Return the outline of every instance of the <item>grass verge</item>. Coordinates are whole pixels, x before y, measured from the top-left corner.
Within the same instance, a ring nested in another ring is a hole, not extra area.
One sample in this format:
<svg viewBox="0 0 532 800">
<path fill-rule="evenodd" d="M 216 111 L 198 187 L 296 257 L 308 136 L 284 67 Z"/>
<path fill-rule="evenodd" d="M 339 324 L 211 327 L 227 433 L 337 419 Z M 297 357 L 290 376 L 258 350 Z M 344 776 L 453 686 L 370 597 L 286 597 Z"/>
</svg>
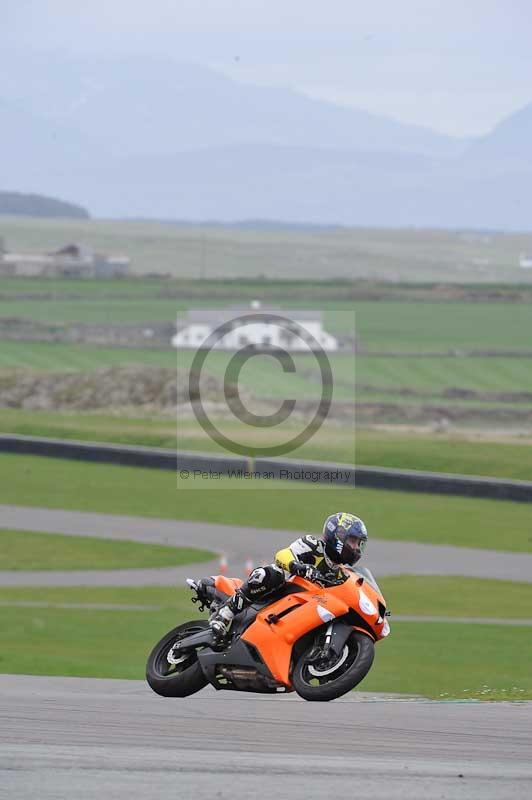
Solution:
<svg viewBox="0 0 532 800">
<path fill-rule="evenodd" d="M 532 450 L 529 437 L 516 438 L 512 441 L 464 434 L 443 434 L 372 430 L 333 425 L 325 425 L 313 438 L 293 455 L 312 460 L 351 463 L 398 468 L 532 480 Z M 176 427 L 174 418 L 113 415 L 94 413 L 49 412 L 14 409 L 0 409 L 0 430 L 24 435 L 172 448 L 176 448 Z M 182 421 L 179 425 L 179 448 L 184 450 L 221 451 L 197 424 Z M 252 439 L 258 445 L 268 444 L 268 429 L 251 429 L 224 421 L 224 427 L 229 435 L 235 435 L 239 441 Z M 293 435 L 301 429 L 287 427 Z"/>
<path fill-rule="evenodd" d="M 190 548 L 178 548 L 157 544 L 148 544 L 131 541 L 117 541 L 92 537 L 77 537 L 65 535 L 24 531 L 0 530 L 0 570 L 97 570 L 139 568 L 174 566 L 210 560 L 215 554 L 206 550 Z"/>
<path fill-rule="evenodd" d="M 390 638 L 377 645 L 375 663 L 368 676 L 360 686 L 361 690 L 395 692 L 415 694 L 441 699 L 484 699 L 493 700 L 516 699 L 532 699 L 532 679 L 529 667 L 532 657 L 532 639 L 527 628 L 512 628 L 501 625 L 469 625 L 393 622 Z"/>
<path fill-rule="evenodd" d="M 476 617 L 485 617 L 505 619 L 532 619 L 532 583 L 521 583 L 508 581 L 458 577 L 403 575 L 377 579 L 393 615 L 402 615 Z"/>
<path fill-rule="evenodd" d="M 246 488 L 235 489 L 230 480 L 213 481 L 215 488 L 186 489 L 172 472 L 15 455 L 0 455 L 0 503 L 177 519 L 312 532 L 320 529 L 323 519 L 335 509 L 349 509 L 365 518 L 371 537 L 523 552 L 532 552 L 532 534 L 529 504 L 425 494 L 393 492 L 370 489 L 320 488 L 307 484 L 292 489 L 283 482 L 268 482 L 267 489 L 248 484 Z"/>
<path fill-rule="evenodd" d="M 150 587 L 0 587 L 0 602 L 5 603 L 33 602 L 45 605 L 80 603 L 145 606 L 158 606 L 164 609 L 173 610 L 185 619 L 189 616 L 193 617 L 197 612 L 197 607 L 190 602 L 192 594 L 190 590 L 183 587 L 154 586 Z"/>
</svg>

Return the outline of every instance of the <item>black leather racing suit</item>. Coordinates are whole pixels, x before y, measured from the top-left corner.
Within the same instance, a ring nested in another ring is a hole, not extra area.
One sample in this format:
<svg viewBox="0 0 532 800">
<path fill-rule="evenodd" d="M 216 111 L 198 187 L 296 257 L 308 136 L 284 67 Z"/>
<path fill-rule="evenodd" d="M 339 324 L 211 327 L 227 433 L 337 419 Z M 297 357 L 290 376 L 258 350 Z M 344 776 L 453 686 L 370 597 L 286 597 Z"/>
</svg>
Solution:
<svg viewBox="0 0 532 800">
<path fill-rule="evenodd" d="M 314 568 L 317 572 L 330 577 L 337 574 L 340 570 L 339 565 L 335 565 L 326 558 L 323 541 L 311 535 L 306 535 L 295 540 L 292 544 L 276 553 L 274 563 L 266 566 L 255 568 L 234 595 L 227 601 L 227 605 L 233 613 L 237 614 L 254 602 L 269 596 L 273 597 L 284 585 L 288 577 L 294 574 L 294 564 L 304 564 Z"/>
</svg>

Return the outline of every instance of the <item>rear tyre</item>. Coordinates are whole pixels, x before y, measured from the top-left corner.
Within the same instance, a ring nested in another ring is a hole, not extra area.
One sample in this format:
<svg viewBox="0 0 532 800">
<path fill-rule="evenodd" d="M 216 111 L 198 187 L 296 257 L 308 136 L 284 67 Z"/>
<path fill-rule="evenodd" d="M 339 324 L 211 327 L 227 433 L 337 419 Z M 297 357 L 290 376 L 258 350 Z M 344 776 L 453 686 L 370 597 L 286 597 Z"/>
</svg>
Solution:
<svg viewBox="0 0 532 800">
<path fill-rule="evenodd" d="M 180 639 L 209 627 L 207 620 L 200 620 L 182 624 L 169 632 L 156 644 L 149 656 L 146 668 L 146 679 L 153 691 L 162 696 L 169 697 L 185 697 L 195 693 L 208 684 L 197 658 L 197 651 L 193 648 L 180 654 L 179 663 L 173 664 L 168 661 L 168 656 L 172 654 L 172 649 L 176 642 Z"/>
<path fill-rule="evenodd" d="M 303 698 L 310 701 L 329 701 L 337 698 L 347 693 L 362 681 L 371 668 L 374 657 L 374 642 L 365 634 L 354 631 L 347 641 L 339 657 L 335 657 L 326 663 L 309 661 L 309 655 L 315 648 L 313 643 L 307 647 L 295 664 L 292 679 L 294 690 Z"/>
</svg>

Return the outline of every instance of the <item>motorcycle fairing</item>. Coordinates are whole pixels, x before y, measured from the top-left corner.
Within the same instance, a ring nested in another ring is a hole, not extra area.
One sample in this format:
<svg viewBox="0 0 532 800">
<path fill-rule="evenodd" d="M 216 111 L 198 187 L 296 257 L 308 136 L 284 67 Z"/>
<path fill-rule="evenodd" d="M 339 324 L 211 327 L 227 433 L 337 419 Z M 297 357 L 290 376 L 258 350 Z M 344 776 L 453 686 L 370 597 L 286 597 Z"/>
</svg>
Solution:
<svg viewBox="0 0 532 800">
<path fill-rule="evenodd" d="M 374 588 L 373 583 L 367 583 L 365 576 L 359 575 L 353 570 L 348 570 L 349 578 L 343 585 L 329 588 L 328 593 L 332 595 L 340 595 L 349 605 L 352 610 L 348 616 L 348 620 L 354 629 L 368 635 L 376 641 L 386 637 L 389 633 L 389 626 L 385 619 L 386 609 L 385 601 L 382 593 Z M 370 606 L 366 605 L 369 599 Z M 362 602 L 363 596 L 366 602 Z"/>
<path fill-rule="evenodd" d="M 217 651 L 207 647 L 198 653 L 198 660 L 205 676 L 211 685 L 218 690 L 227 689 L 238 691 L 250 691 L 262 693 L 275 693 L 293 691 L 291 686 L 280 682 L 275 679 L 254 646 L 246 642 L 241 638 L 237 638 L 226 650 Z"/>
<path fill-rule="evenodd" d="M 371 637 L 376 641 L 386 637 L 389 633 L 389 626 L 385 619 L 386 607 L 384 598 L 371 572 L 365 568 L 352 569 L 347 567 L 343 569 L 348 580 L 338 586 L 327 589 L 327 595 L 336 595 L 348 600 L 350 606 L 357 610 L 355 615 L 351 614 L 351 623 L 353 628 Z M 216 590 L 227 596 L 231 595 L 242 585 L 242 581 L 224 576 L 214 576 Z M 316 584 L 310 583 L 304 579 L 296 577 L 291 579 L 285 584 L 284 591 L 292 595 L 296 592 L 320 591 Z M 367 596 L 374 608 L 374 612 L 365 610 L 360 601 L 363 595 Z M 266 596 L 263 601 L 271 607 L 269 600 Z"/>
<path fill-rule="evenodd" d="M 255 647 L 276 681 L 290 686 L 290 668 L 294 643 L 298 641 L 308 632 L 347 613 L 350 609 L 340 598 L 334 597 L 322 591 L 314 584 L 302 580 L 309 591 L 291 594 L 269 605 L 258 613 L 254 622 L 243 633 L 241 639 Z"/>
<path fill-rule="evenodd" d="M 242 580 L 237 578 L 229 578 L 224 575 L 213 576 L 214 584 L 217 591 L 228 596 L 233 595 L 242 584 Z"/>
</svg>

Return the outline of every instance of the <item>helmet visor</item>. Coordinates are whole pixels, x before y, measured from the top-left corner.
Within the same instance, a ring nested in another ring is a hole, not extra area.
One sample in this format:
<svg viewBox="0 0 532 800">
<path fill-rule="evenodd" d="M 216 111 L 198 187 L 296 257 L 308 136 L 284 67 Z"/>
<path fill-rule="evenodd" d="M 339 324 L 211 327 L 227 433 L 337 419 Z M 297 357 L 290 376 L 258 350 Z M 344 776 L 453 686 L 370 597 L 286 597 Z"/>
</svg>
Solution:
<svg viewBox="0 0 532 800">
<path fill-rule="evenodd" d="M 366 548 L 367 540 L 353 535 L 347 535 L 344 543 L 347 548 L 355 554 L 361 556 L 364 552 Z"/>
</svg>

